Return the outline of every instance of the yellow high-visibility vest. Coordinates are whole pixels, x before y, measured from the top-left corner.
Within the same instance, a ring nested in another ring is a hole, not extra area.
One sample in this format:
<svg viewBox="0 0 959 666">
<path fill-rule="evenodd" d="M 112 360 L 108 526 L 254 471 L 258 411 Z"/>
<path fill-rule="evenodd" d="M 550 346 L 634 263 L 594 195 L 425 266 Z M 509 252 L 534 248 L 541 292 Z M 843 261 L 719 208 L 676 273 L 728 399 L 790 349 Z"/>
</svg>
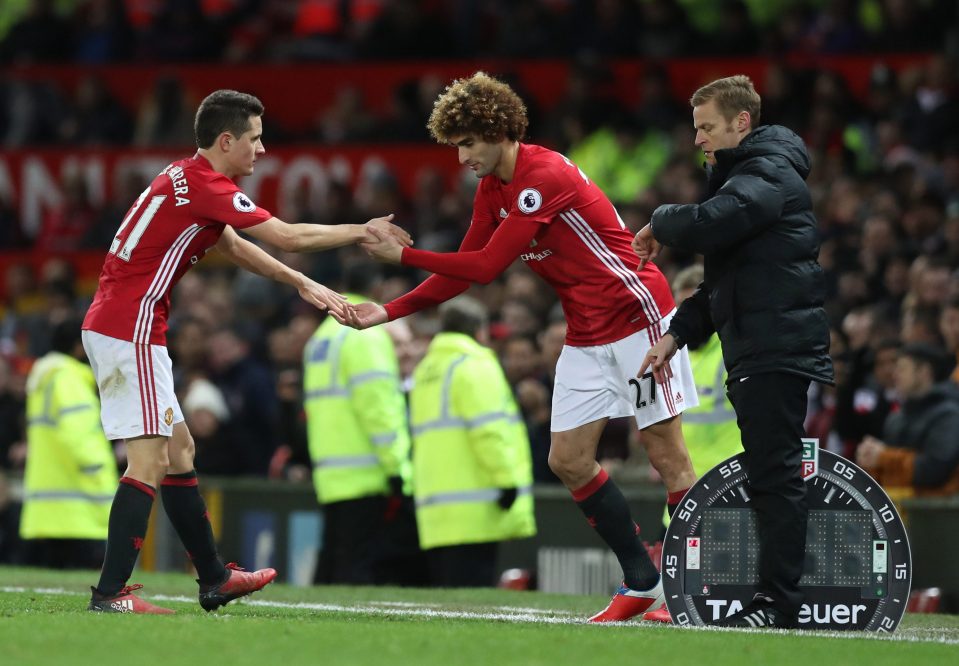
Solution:
<svg viewBox="0 0 959 666">
<path fill-rule="evenodd" d="M 532 467 L 530 446 L 525 426 L 499 362 L 494 353 L 465 334 L 441 333 L 433 339 L 425 357 L 415 370 L 410 398 L 410 419 L 413 435 L 414 493 L 420 544 L 423 549 L 472 543 L 494 542 L 530 536 L 536 533 L 532 491 Z M 504 511 L 497 503 L 502 488 L 516 488 L 519 495 L 510 509 Z"/>
<path fill-rule="evenodd" d="M 400 476 L 406 485 L 411 474 L 410 441 L 405 400 L 401 389 L 398 364 L 393 343 L 384 327 L 374 327 L 360 331 L 341 325 L 329 316 L 316 330 L 304 349 L 304 401 L 310 454 L 313 466 L 313 479 L 320 504 L 388 494 L 388 477 Z M 352 303 L 365 300 L 350 294 Z"/>
<path fill-rule="evenodd" d="M 35 363 L 27 379 L 27 439 L 28 449 L 24 479 L 24 493 L 19 536 L 25 539 L 54 538 L 89 539 L 106 539 L 109 513 L 118 482 L 116 460 L 111 446 L 102 430 L 95 378 L 89 366 L 65 354 L 51 352 Z"/>
</svg>

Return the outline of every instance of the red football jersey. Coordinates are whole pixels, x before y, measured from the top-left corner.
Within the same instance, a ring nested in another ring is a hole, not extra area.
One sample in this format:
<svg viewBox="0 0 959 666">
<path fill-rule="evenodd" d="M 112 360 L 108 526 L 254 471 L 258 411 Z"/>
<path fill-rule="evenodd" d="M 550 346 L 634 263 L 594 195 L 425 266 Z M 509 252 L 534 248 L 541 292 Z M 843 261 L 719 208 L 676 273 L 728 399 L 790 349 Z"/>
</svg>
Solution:
<svg viewBox="0 0 959 666">
<path fill-rule="evenodd" d="M 560 154 L 537 145 L 521 144 L 512 181 L 506 184 L 493 174 L 482 178 L 474 202 L 473 221 L 459 253 L 445 255 L 406 248 L 403 252 L 403 263 L 435 272 L 445 277 L 433 276 L 407 295 L 387 305 L 387 311 L 392 319 L 450 298 L 466 288 L 465 280 L 483 281 L 490 278 L 490 270 L 501 270 L 518 257 L 557 290 L 568 324 L 567 345 L 590 346 L 617 341 L 658 321 L 676 307 L 668 283 L 657 267 L 650 262 L 638 272 L 638 260 L 631 247 L 632 236 L 608 198 L 579 168 Z"/>
<path fill-rule="evenodd" d="M 83 328 L 108 336 L 141 344 L 165 344 L 171 290 L 182 275 L 218 241 L 226 224 L 241 229 L 263 222 L 271 217 L 271 213 L 255 205 L 232 180 L 214 170 L 207 159 L 198 154 L 193 157 L 175 162 L 166 167 L 140 196 L 124 217 L 103 265 L 95 298 L 84 319 Z"/>
</svg>

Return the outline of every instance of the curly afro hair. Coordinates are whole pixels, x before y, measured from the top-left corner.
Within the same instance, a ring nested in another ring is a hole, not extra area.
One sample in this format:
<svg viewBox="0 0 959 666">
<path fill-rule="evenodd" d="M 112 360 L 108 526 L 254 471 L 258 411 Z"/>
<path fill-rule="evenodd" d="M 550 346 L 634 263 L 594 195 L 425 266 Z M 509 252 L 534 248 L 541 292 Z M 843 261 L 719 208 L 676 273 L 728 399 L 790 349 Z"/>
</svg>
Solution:
<svg viewBox="0 0 959 666">
<path fill-rule="evenodd" d="M 527 111 L 523 102 L 510 86 L 482 72 L 477 72 L 470 77 L 454 80 L 436 101 L 427 125 L 430 132 L 437 142 L 449 144 L 454 137 L 466 135 L 475 136 L 486 142 L 495 143 L 505 139 L 520 141 L 524 138 L 528 124 Z"/>
</svg>

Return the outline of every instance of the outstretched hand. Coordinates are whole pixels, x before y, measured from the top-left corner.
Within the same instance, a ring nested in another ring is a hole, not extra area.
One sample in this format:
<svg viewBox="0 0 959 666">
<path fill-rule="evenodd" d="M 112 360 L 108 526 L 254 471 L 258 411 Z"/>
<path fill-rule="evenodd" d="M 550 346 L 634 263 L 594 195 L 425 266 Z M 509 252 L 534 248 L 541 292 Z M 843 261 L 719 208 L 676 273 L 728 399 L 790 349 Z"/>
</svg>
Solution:
<svg viewBox="0 0 959 666">
<path fill-rule="evenodd" d="M 310 279 L 306 279 L 305 283 L 298 289 L 300 297 L 320 310 L 325 310 L 341 324 L 347 324 L 352 314 L 353 306 L 347 301 L 346 297 Z"/>
<path fill-rule="evenodd" d="M 394 218 L 393 213 L 385 216 L 371 219 L 365 225 L 367 231 L 374 230 L 378 231 L 393 237 L 401 246 L 408 247 L 413 245 L 413 241 L 409 233 L 400 227 L 391 223 Z"/>
<path fill-rule="evenodd" d="M 386 309 L 381 305 L 371 302 L 364 302 L 351 306 L 349 315 L 346 322 L 340 322 L 360 330 L 384 323 L 388 321 L 388 315 Z"/>
<path fill-rule="evenodd" d="M 646 373 L 647 369 L 651 367 L 655 381 L 659 384 L 663 384 L 673 376 L 669 361 L 679 349 L 674 338 L 671 334 L 666 334 L 653 345 L 647 353 L 636 376 L 640 378 Z"/>
<path fill-rule="evenodd" d="M 636 234 L 632 242 L 632 248 L 640 259 L 638 269 L 642 270 L 648 262 L 653 260 L 659 253 L 662 246 L 653 236 L 650 224 L 647 224 Z"/>
<path fill-rule="evenodd" d="M 382 262 L 397 264 L 401 263 L 402 251 L 404 246 L 392 233 L 373 227 L 367 227 L 367 234 L 368 238 L 361 242 L 360 247 L 367 252 L 369 256 Z"/>
</svg>

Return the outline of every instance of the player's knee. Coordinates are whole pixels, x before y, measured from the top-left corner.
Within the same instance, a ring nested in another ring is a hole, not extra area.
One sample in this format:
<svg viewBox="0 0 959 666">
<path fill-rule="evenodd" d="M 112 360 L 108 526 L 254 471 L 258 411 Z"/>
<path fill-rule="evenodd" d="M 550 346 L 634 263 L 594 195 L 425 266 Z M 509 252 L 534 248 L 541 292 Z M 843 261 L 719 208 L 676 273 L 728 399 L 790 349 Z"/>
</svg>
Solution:
<svg viewBox="0 0 959 666">
<path fill-rule="evenodd" d="M 593 460 L 586 460 L 581 456 L 572 456 L 566 453 L 562 453 L 553 449 L 549 452 L 548 459 L 548 464 L 551 470 L 565 483 L 577 481 L 582 476 L 590 471 L 593 465 Z"/>
</svg>

